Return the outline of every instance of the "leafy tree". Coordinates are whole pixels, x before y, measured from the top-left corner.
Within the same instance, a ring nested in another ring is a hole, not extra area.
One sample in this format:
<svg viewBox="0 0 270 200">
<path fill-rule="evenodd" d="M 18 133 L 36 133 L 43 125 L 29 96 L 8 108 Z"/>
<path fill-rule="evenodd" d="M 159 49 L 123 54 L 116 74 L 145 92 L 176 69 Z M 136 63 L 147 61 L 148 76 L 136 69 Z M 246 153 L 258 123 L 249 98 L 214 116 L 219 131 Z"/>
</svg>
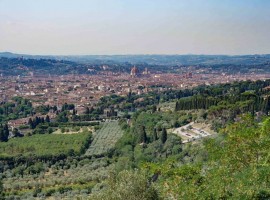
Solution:
<svg viewBox="0 0 270 200">
<path fill-rule="evenodd" d="M 164 162 L 157 164 L 151 164 L 145 167 L 152 172 L 155 171 L 161 171 L 162 178 L 159 182 L 162 194 L 165 198 L 169 196 L 173 199 L 189 199 L 191 196 L 195 199 L 269 199 L 270 193 L 268 185 L 269 181 L 267 177 L 270 175 L 269 154 L 270 149 L 269 144 L 270 117 L 259 124 L 253 119 L 252 115 L 246 115 L 241 117 L 239 122 L 229 125 L 223 130 L 223 134 L 216 138 L 210 138 L 206 140 L 202 148 L 207 151 L 207 161 L 202 164 L 199 162 L 193 162 L 187 165 L 179 165 L 175 159 L 171 158 Z"/>
<path fill-rule="evenodd" d="M 68 122 L 67 112 L 66 114 L 66 112 L 62 112 L 58 114 L 56 118 L 56 121 L 59 122 Z"/>
<path fill-rule="evenodd" d="M 53 129 L 50 127 L 49 129 L 48 127 L 48 132 L 49 134 L 53 133 Z"/>
<path fill-rule="evenodd" d="M 69 104 L 65 103 L 62 107 L 61 111 L 64 112 L 62 111 L 72 110 L 76 107 L 75 106 L 74 104 Z"/>
</svg>

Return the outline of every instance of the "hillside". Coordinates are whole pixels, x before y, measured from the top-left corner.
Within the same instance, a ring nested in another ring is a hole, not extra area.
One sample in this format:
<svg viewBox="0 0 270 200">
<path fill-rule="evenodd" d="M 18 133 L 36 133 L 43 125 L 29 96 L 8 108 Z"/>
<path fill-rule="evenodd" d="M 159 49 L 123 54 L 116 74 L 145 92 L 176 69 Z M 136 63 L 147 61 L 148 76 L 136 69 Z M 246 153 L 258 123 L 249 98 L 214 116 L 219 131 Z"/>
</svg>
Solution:
<svg viewBox="0 0 270 200">
<path fill-rule="evenodd" d="M 89 63 L 97 62 L 104 63 L 114 62 L 115 63 L 123 63 L 128 62 L 132 64 L 139 64 L 146 63 L 150 65 L 216 65 L 220 64 L 227 65 L 225 64 L 242 65 L 258 65 L 270 62 L 270 54 L 254 55 L 191 55 L 193 54 L 187 55 L 88 55 L 74 56 L 70 55 L 62 56 L 45 55 L 47 56 L 37 55 L 15 54 L 8 52 L 0 52 L 0 57 L 16 58 L 21 57 L 33 59 L 49 59 L 66 60 L 78 62 Z"/>
<path fill-rule="evenodd" d="M 40 75 L 55 75 L 78 74 L 96 74 L 103 71 L 121 73 L 129 73 L 132 66 L 136 65 L 143 69 L 148 68 L 151 72 L 176 73 L 182 73 L 188 69 L 188 67 L 193 66 L 194 70 L 201 71 L 207 70 L 207 72 L 222 73 L 234 74 L 239 73 L 270 73 L 270 56 L 268 55 L 224 56 L 212 55 L 137 55 L 93 56 L 36 56 L 7 53 L 0 53 L 0 73 L 5 76 L 8 75 L 29 75 L 32 73 Z M 106 70 L 102 67 L 105 66 Z"/>
<path fill-rule="evenodd" d="M 7 199 L 58 199 L 72 199 L 76 198 L 91 199 L 148 199 L 268 199 L 270 195 L 268 176 L 270 171 L 269 158 L 270 103 L 269 98 L 270 92 L 267 88 L 270 84 L 270 80 L 253 82 L 249 81 L 207 86 L 201 86 L 187 90 L 173 90 L 160 93 L 150 93 L 119 98 L 116 94 L 102 99 L 95 108 L 87 109 L 85 113 L 77 115 L 73 105 L 66 104 L 59 110 L 55 107 L 44 107 L 32 108 L 28 101 L 21 98 L 15 98 L 13 103 L 3 104 L 3 108 L 11 107 L 3 110 L 18 111 L 26 104 L 33 113 L 43 112 L 45 115 L 54 112 L 56 116 L 53 121 L 48 117 L 32 117 L 27 124 L 10 131 L 14 137 L 1 140 L 0 174 L 3 184 L 2 194 Z M 104 116 L 102 111 L 114 105 L 123 113 L 119 116 L 108 116 L 103 120 L 98 119 Z M 5 125 L 0 125 L 1 138 L 8 131 Z M 19 112 L 18 118 L 23 117 L 28 114 Z M 3 119 L 7 121 L 7 113 L 3 112 Z M 93 114 L 98 118 L 94 121 L 90 121 Z M 22 131 L 23 135 L 18 134 L 18 130 Z M 138 102 L 138 98 L 143 100 Z"/>
</svg>

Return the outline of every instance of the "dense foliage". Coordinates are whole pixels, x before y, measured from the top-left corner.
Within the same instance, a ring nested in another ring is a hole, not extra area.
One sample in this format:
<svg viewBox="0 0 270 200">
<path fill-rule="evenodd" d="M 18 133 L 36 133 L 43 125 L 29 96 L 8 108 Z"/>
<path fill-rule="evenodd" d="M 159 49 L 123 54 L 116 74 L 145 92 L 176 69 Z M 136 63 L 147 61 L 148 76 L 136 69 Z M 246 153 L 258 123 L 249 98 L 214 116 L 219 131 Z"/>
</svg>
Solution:
<svg viewBox="0 0 270 200">
<path fill-rule="evenodd" d="M 1 123 L 0 126 L 0 142 L 4 142 L 8 141 L 9 131 L 8 125 L 6 124 L 3 126 Z"/>
<path fill-rule="evenodd" d="M 202 163 L 200 162 L 194 162 L 189 165 L 179 165 L 179 161 L 175 160 L 169 160 L 158 165 L 149 163 L 143 166 L 151 171 L 161 171 L 160 185 L 166 187 L 161 187 L 162 192 L 165 199 L 218 199 L 268 199 L 270 195 L 268 178 L 270 174 L 269 157 L 269 141 L 270 143 L 269 132 L 270 125 L 268 117 L 262 124 L 258 124 L 251 116 L 242 116 L 241 121 L 228 126 L 224 131 L 221 137 L 206 140 L 203 148 L 207 151 L 207 161 Z"/>
<path fill-rule="evenodd" d="M 0 105 L 0 123 L 7 122 L 5 121 L 21 118 L 26 117 L 34 112 L 33 111 L 33 110 L 31 102 L 29 100 L 19 97 L 14 97 L 12 100 L 12 102 L 2 102 Z"/>
<path fill-rule="evenodd" d="M 0 199 L 3 199 L 3 184 L 1 179 L 0 182 Z"/>
<path fill-rule="evenodd" d="M 167 113 L 167 114 L 160 112 L 152 113 L 152 109 L 147 111 L 138 112 L 133 115 L 131 127 L 127 122 L 123 120 L 120 121 L 120 125 L 122 126 L 125 131 L 125 133 L 121 139 L 117 142 L 114 150 L 111 156 L 116 157 L 118 161 L 117 163 L 116 170 L 120 171 L 124 169 L 128 169 L 139 166 L 143 162 L 149 161 L 150 162 L 155 162 L 163 160 L 172 155 L 176 155 L 182 151 L 181 138 L 175 135 L 171 134 L 167 134 L 165 127 L 169 128 L 174 126 L 175 119 L 182 118 L 179 116 Z"/>
<path fill-rule="evenodd" d="M 17 58 L 7 58 L 1 57 L 0 60 L 0 69 L 3 73 L 5 75 L 9 75 L 7 76 L 14 75 L 12 76 L 23 75 L 29 75 L 29 72 L 34 72 L 37 74 L 45 74 L 60 75 L 74 73 L 74 72 L 79 73 L 87 73 L 88 66 L 86 65 L 75 63 L 75 62 L 59 60 L 51 59 L 30 59 L 32 58 L 26 59 L 21 57 Z"/>
<path fill-rule="evenodd" d="M 126 199 L 133 200 L 160 200 L 159 195 L 157 189 L 153 186 L 152 186 L 148 180 L 147 174 L 143 173 L 139 171 L 128 171 L 124 170 L 117 175 L 111 174 L 112 175 L 108 178 L 106 187 L 100 192 L 94 194 L 90 196 L 91 199 L 114 200 Z"/>
</svg>

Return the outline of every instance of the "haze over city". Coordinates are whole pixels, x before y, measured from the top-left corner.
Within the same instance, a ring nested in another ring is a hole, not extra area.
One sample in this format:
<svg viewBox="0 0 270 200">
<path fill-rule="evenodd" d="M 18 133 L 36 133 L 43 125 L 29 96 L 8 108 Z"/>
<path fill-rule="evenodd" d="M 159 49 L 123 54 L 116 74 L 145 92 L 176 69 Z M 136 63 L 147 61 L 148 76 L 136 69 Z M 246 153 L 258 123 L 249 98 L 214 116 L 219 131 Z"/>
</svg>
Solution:
<svg viewBox="0 0 270 200">
<path fill-rule="evenodd" d="M 269 36 L 270 28 L 270 1 L 264 0 L 229 0 L 223 1 L 209 0 L 205 1 L 197 0 L 136 0 L 93 0 L 89 1 L 83 0 L 63 0 L 42 0 L 38 1 L 32 0 L 0 0 L 0 52 L 7 51 L 17 53 L 51 55 L 80 55 L 103 54 L 230 54 L 266 54 L 270 52 L 270 40 Z"/>
</svg>

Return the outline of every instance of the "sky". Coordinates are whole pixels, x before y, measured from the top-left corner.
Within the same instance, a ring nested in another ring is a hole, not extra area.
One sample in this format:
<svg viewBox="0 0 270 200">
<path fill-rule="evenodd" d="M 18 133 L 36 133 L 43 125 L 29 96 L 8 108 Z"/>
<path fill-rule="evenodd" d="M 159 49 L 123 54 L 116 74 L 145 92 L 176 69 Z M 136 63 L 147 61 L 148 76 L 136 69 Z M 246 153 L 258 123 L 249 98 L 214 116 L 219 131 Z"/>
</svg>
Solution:
<svg viewBox="0 0 270 200">
<path fill-rule="evenodd" d="M 7 52 L 41 55 L 95 55 L 134 54 L 225 54 L 231 55 L 254 54 L 270 54 L 270 0 L 0 0 L 0 52 Z"/>
</svg>

